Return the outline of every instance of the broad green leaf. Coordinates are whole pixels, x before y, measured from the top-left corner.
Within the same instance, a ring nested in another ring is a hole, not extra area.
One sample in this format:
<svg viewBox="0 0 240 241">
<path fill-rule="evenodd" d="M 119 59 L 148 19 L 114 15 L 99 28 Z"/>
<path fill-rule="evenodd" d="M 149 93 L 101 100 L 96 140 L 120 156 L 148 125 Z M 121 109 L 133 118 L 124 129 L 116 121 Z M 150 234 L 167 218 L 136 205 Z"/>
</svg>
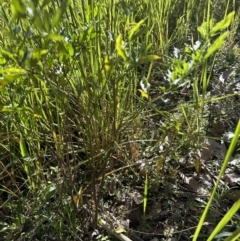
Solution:
<svg viewBox="0 0 240 241">
<path fill-rule="evenodd" d="M 200 50 L 196 50 L 198 51 L 193 52 L 191 56 L 195 63 L 199 63 L 203 61 L 203 53 L 201 53 L 205 51 L 202 49 L 206 48 L 204 47 Z"/>
<path fill-rule="evenodd" d="M 63 41 L 64 39 L 64 37 L 60 35 L 54 34 L 50 33 L 52 34 L 47 35 L 46 38 L 50 40 L 59 41 Z"/>
<path fill-rule="evenodd" d="M 160 57 L 156 55 L 146 55 L 148 56 L 141 57 L 138 59 L 137 64 L 141 64 L 148 63 L 155 60 L 158 60 Z"/>
<path fill-rule="evenodd" d="M 4 7 L 8 5 L 8 3 L 7 2 L 3 2 L 2 5 L 2 7 Z"/>
<path fill-rule="evenodd" d="M 13 20 L 17 19 L 18 18 L 25 18 L 27 16 L 26 13 L 26 7 L 21 0 L 12 0 L 11 5 L 11 10 L 13 18 Z"/>
<path fill-rule="evenodd" d="M 45 197 L 45 201 L 47 201 L 53 197 L 54 197 L 57 192 L 56 186 L 52 184 L 49 184 L 45 189 L 43 192 L 43 193 Z"/>
<path fill-rule="evenodd" d="M 0 69 L 0 73 L 5 74 L 3 73 L 7 74 L 5 73 L 10 74 L 15 74 L 16 73 L 21 74 L 25 74 L 28 72 L 26 70 L 19 68 L 9 67 L 11 68 L 4 69 Z"/>
<path fill-rule="evenodd" d="M 23 74 L 13 74 L 9 75 L 5 75 L 1 77 L 0 78 L 0 90 L 6 85 L 16 80 L 20 77 L 22 77 Z"/>
<path fill-rule="evenodd" d="M 135 33 L 132 37 L 131 41 L 132 41 L 146 33 L 148 31 L 149 31 L 148 27 L 147 26 L 142 28 L 138 30 L 137 29 L 137 33 L 136 31 Z"/>
<path fill-rule="evenodd" d="M 22 76 L 27 74 L 27 73 L 24 69 L 16 68 L 8 68 L 6 69 L 2 69 L 0 70 L 0 74 L 2 74 L 2 76 L 0 78 L 0 89 L 4 86 L 14 81 L 20 77 L 22 77 Z"/>
<path fill-rule="evenodd" d="M 225 40 L 229 34 L 229 32 L 227 31 L 222 34 L 215 40 L 213 44 L 211 44 L 206 53 L 204 56 L 205 59 L 209 58 L 216 50 L 220 49 L 223 45 Z"/>
<path fill-rule="evenodd" d="M 192 53 L 192 49 L 188 46 L 186 45 L 184 49 L 184 52 L 187 54 L 191 54 Z"/>
<path fill-rule="evenodd" d="M 71 43 L 67 43 L 66 45 L 65 43 L 65 48 L 66 48 L 69 54 L 70 57 L 71 55 L 71 58 L 74 54 L 74 49 Z"/>
<path fill-rule="evenodd" d="M 144 22 L 146 20 L 144 19 L 140 21 L 129 31 L 129 41 L 131 41 L 133 39 L 134 35 L 139 29 Z"/>
<path fill-rule="evenodd" d="M 9 113 L 13 112 L 22 111 L 23 109 L 24 108 L 9 106 L 1 106 L 0 109 L 2 112 L 11 112 Z"/>
<path fill-rule="evenodd" d="M 106 72 L 110 73 L 112 71 L 113 67 L 113 66 L 110 60 L 109 61 L 109 56 L 105 56 L 104 61 L 104 67 Z"/>
<path fill-rule="evenodd" d="M 200 34 L 202 38 L 206 38 L 205 37 L 207 34 L 207 32 L 203 25 L 202 25 L 198 27 L 197 26 L 197 30 Z"/>
<path fill-rule="evenodd" d="M 12 0 L 11 7 L 13 8 L 18 12 L 22 14 L 25 14 L 26 12 L 26 7 L 25 7 L 23 2 L 20 0 Z"/>
<path fill-rule="evenodd" d="M 116 49 L 118 56 L 122 57 L 125 62 L 127 60 L 127 56 L 123 46 L 124 45 L 124 41 L 122 39 L 122 35 L 118 35 L 117 39 L 116 40 Z"/>
<path fill-rule="evenodd" d="M 202 38 L 205 38 L 209 36 L 209 31 L 212 29 L 213 25 L 213 19 L 210 19 L 209 24 L 209 26 L 207 22 L 203 22 L 201 26 L 197 28 L 197 29 L 200 34 Z"/>
<path fill-rule="evenodd" d="M 13 79 L 8 79 L 1 77 L 0 80 L 0 90 L 6 85 L 12 82 L 13 81 L 15 80 Z"/>
<path fill-rule="evenodd" d="M 182 61 L 182 62 L 179 66 L 175 66 L 175 71 L 181 76 L 183 76 L 188 73 L 190 67 L 188 62 Z"/>
<path fill-rule="evenodd" d="M 7 60 L 6 62 L 6 59 L 1 56 L 0 57 L 0 65 L 2 65 L 6 64 Z"/>
<path fill-rule="evenodd" d="M 226 16 L 223 20 L 217 23 L 212 29 L 211 34 L 213 35 L 217 32 L 222 30 L 228 27 L 231 23 L 233 19 L 235 12 L 234 10 L 233 12 L 232 12 Z"/>
<path fill-rule="evenodd" d="M 34 50 L 32 54 L 32 58 L 35 59 L 39 60 L 39 58 L 40 60 L 42 56 L 47 54 L 48 52 L 48 50 L 44 50 L 44 49 L 41 50 L 37 49 L 39 50 Z"/>
</svg>

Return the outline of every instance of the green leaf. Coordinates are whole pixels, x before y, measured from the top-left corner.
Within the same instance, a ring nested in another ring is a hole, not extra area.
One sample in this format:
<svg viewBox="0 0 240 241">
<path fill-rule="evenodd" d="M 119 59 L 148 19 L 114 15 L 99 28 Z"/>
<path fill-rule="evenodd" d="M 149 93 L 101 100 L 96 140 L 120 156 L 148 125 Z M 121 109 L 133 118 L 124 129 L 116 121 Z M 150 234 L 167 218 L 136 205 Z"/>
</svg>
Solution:
<svg viewBox="0 0 240 241">
<path fill-rule="evenodd" d="M 206 53 L 204 56 L 205 59 L 209 58 L 214 52 L 222 47 L 226 38 L 228 37 L 229 33 L 227 30 L 226 32 L 225 32 L 222 34 L 215 40 L 213 44 L 211 44 Z"/>
<path fill-rule="evenodd" d="M 11 79 L 5 78 L 6 77 L 1 77 L 0 80 L 0 90 L 6 85 L 10 83 L 15 80 L 15 78 Z"/>
<path fill-rule="evenodd" d="M 26 74 L 27 73 L 26 70 L 19 68 L 9 67 L 11 68 L 4 69 L 0 69 L 0 73 L 5 74 L 3 73 L 12 74 L 16 74 L 14 73 L 22 74 Z"/>
<path fill-rule="evenodd" d="M 148 56 L 141 57 L 138 59 L 137 64 L 141 64 L 148 63 L 155 60 L 158 60 L 160 57 L 156 55 L 146 55 Z"/>
<path fill-rule="evenodd" d="M 141 36 L 148 31 L 149 31 L 148 27 L 146 27 L 148 26 L 144 27 L 138 30 L 133 36 L 131 40 L 133 41 L 134 40 Z"/>
<path fill-rule="evenodd" d="M 6 60 L 11 59 L 13 61 L 14 61 L 15 64 L 18 64 L 18 62 L 13 54 L 3 49 L 1 49 L 1 53 L 3 57 L 5 57 Z"/>
<path fill-rule="evenodd" d="M 199 63 L 203 61 L 203 52 L 205 51 L 204 47 L 205 49 L 204 45 L 203 48 L 200 50 L 196 50 L 198 51 L 193 52 L 191 56 L 195 63 Z"/>
<path fill-rule="evenodd" d="M 205 38 L 209 36 L 209 31 L 212 29 L 213 25 L 213 19 L 210 19 L 209 24 L 208 26 L 208 23 L 206 21 L 202 23 L 202 24 L 201 26 L 197 28 L 197 30 L 200 34 L 202 38 Z"/>
<path fill-rule="evenodd" d="M 184 52 L 187 54 L 191 54 L 192 53 L 192 49 L 188 46 L 186 45 L 184 49 Z"/>
<path fill-rule="evenodd" d="M 132 41 L 143 35 L 145 33 L 149 31 L 149 30 L 147 26 L 146 26 L 142 28 L 137 30 L 132 36 L 130 40 L 129 38 L 129 41 Z"/>
<path fill-rule="evenodd" d="M 3 58 L 0 54 L 0 65 L 3 65 L 7 63 L 5 62 L 7 62 L 5 58 Z"/>
<path fill-rule="evenodd" d="M 143 206 L 143 210 L 145 216 L 146 213 L 147 201 L 148 187 L 148 176 L 146 172 L 146 176 L 144 186 L 144 195 Z"/>
<path fill-rule="evenodd" d="M 2 69 L 0 70 L 0 74 L 2 74 L 2 76 L 0 78 L 0 89 L 4 88 L 2 87 L 16 80 L 17 78 L 22 77 L 22 76 L 27 74 L 27 73 L 24 69 L 16 68 L 8 68 L 6 69 Z"/>
<path fill-rule="evenodd" d="M 225 215 L 221 220 L 216 227 L 212 232 L 208 239 L 206 240 L 209 241 L 213 240 L 213 239 L 226 225 L 231 219 L 235 213 L 239 210 L 240 206 L 240 198 L 238 201 L 234 203 L 234 204 L 231 208 Z"/>
<path fill-rule="evenodd" d="M 74 54 L 74 49 L 72 45 L 73 44 L 68 43 L 66 45 L 65 43 L 65 48 L 66 48 L 69 54 L 70 57 L 71 55 L 71 58 Z"/>
<path fill-rule="evenodd" d="M 5 75 L 2 77 L 0 77 L 0 90 L 6 85 L 16 80 L 21 77 L 23 76 L 20 74 L 12 74 L 10 75 Z"/>
<path fill-rule="evenodd" d="M 219 22 L 213 27 L 211 31 L 211 35 L 213 35 L 217 32 L 222 30 L 228 27 L 231 23 L 233 19 L 235 12 L 234 10 L 233 12 L 232 12 L 226 16 L 223 20 Z"/>
<path fill-rule="evenodd" d="M 32 52 L 32 57 L 33 59 L 37 59 L 37 60 L 41 59 L 42 56 L 47 54 L 48 52 L 48 50 L 43 50 L 45 49 L 39 50 L 41 49 L 37 49 Z"/>
<path fill-rule="evenodd" d="M 116 49 L 118 56 L 120 56 L 125 61 L 127 60 L 127 56 L 123 46 L 124 45 L 124 41 L 122 39 L 122 35 L 118 35 L 117 39 L 116 40 Z"/>
<path fill-rule="evenodd" d="M 146 47 L 145 51 L 147 52 L 148 51 L 152 48 L 153 44 L 151 43 L 149 43 Z"/>
<path fill-rule="evenodd" d="M 64 39 L 64 37 L 60 35 L 54 34 L 50 34 L 45 37 L 49 40 L 59 41 L 63 41 Z"/>
<path fill-rule="evenodd" d="M 104 58 L 104 68 L 107 73 L 111 73 L 112 69 L 113 69 L 113 65 L 111 60 L 110 60 L 108 55 L 107 54 Z"/>
<path fill-rule="evenodd" d="M 22 157 L 24 157 L 28 156 L 28 153 L 25 141 L 22 135 L 20 137 L 19 144 Z"/>
<path fill-rule="evenodd" d="M 23 111 L 23 108 L 10 106 L 1 106 L 0 109 L 2 112 L 9 112 L 10 113 L 19 111 Z"/>
<path fill-rule="evenodd" d="M 47 201 L 53 197 L 54 197 L 57 192 L 56 186 L 52 184 L 51 184 L 47 186 L 43 192 L 43 193 L 45 197 L 45 201 Z"/>
<path fill-rule="evenodd" d="M 13 18 L 13 20 L 17 19 L 18 18 L 25 18 L 27 16 L 26 13 L 26 7 L 21 0 L 12 0 L 11 5 L 11 10 Z"/>
<path fill-rule="evenodd" d="M 143 19 L 137 23 L 129 32 L 128 40 L 130 41 L 137 37 L 136 35 L 139 29 L 146 19 Z"/>
</svg>

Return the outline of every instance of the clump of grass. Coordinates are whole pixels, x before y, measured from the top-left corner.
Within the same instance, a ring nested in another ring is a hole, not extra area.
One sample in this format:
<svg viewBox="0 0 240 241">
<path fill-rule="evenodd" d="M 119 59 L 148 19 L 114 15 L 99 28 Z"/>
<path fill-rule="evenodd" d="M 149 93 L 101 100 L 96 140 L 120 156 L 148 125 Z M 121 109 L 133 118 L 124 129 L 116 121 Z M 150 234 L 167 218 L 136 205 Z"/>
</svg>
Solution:
<svg viewBox="0 0 240 241">
<path fill-rule="evenodd" d="M 86 191 L 90 196 L 94 206 L 92 225 L 97 226 L 98 206 L 106 173 L 122 165 L 119 144 L 129 138 L 127 129 L 140 113 L 142 107 L 136 100 L 138 82 L 136 69 L 138 65 L 153 61 L 159 57 L 152 55 L 147 55 L 150 47 L 138 42 L 141 37 L 144 41 L 144 20 L 136 23 L 134 14 L 130 17 L 124 13 L 121 5 L 110 4 L 74 3 L 67 1 L 51 3 L 45 1 L 38 4 L 16 1 L 10 3 L 11 14 L 2 7 L 2 15 L 5 21 L 2 26 L 8 37 L 2 43 L 4 47 L 2 51 L 3 98 L 2 113 L 7 122 L 2 124 L 2 133 L 6 132 L 6 137 L 2 145 L 6 153 L 2 161 L 4 168 L 8 170 L 7 176 L 12 178 L 12 185 L 20 187 L 14 176 L 20 176 L 22 188 L 16 195 L 19 199 L 27 197 L 35 202 L 35 197 L 40 202 L 29 215 L 40 212 L 42 205 L 50 201 L 62 208 L 59 214 L 67 212 L 65 216 L 74 229 L 78 223 L 72 215 L 73 210 L 78 211 L 82 204 L 82 192 Z M 33 230 L 41 231 L 41 223 L 49 222 L 53 226 L 53 218 L 40 215 L 37 226 Z M 62 226 L 65 219 L 60 218 L 56 223 L 54 229 L 59 237 L 64 237 Z M 12 197 L 7 185 L 3 185 L 2 190 L 8 194 L 7 202 L 11 203 Z M 20 217 L 22 223 L 19 233 L 24 232 L 24 227 L 27 217 Z M 13 222 L 13 226 L 5 224 L 5 229 L 14 230 L 15 221 L 10 218 L 9 222 Z M 7 157 L 14 172 L 10 175 L 7 167 Z M 51 16 L 51 21 L 46 21 Z M 97 184 L 98 179 L 102 181 Z"/>
</svg>

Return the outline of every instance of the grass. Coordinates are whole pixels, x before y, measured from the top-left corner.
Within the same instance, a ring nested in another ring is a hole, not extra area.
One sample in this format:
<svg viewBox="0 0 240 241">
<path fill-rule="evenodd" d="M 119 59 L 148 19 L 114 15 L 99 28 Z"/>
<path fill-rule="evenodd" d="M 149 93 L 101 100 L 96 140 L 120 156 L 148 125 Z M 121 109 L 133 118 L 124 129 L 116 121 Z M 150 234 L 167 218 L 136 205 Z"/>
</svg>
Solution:
<svg viewBox="0 0 240 241">
<path fill-rule="evenodd" d="M 113 229 L 104 215 L 112 196 L 122 196 L 122 189 L 128 189 L 129 195 L 133 192 L 133 187 L 141 185 L 144 198 L 144 220 L 148 207 L 152 188 L 162 182 L 158 172 L 164 169 L 174 178 L 179 169 L 179 159 L 186 158 L 186 154 L 198 155 L 202 145 L 201 138 L 209 134 L 207 129 L 210 124 L 208 118 L 210 105 L 238 96 L 238 92 L 210 94 L 209 88 L 216 83 L 216 75 L 220 74 L 220 69 L 232 66 L 238 71 L 239 67 L 236 63 L 239 56 L 237 37 L 239 15 L 237 3 L 233 1 L 220 1 L 216 4 L 206 0 L 196 1 L 179 0 L 157 1 L 140 0 L 136 1 L 118 1 L 108 0 L 96 1 L 27 1 L 13 0 L 1 3 L 0 7 L 0 75 L 1 96 L 0 101 L 0 131 L 1 135 L 0 146 L 0 180 L 1 211 L 0 232 L 3 240 L 89 240 L 88 234 L 101 227 L 109 232 Z M 108 239 L 107 234 L 100 230 L 99 238 Z M 119 234 L 112 233 L 119 240 Z"/>
</svg>

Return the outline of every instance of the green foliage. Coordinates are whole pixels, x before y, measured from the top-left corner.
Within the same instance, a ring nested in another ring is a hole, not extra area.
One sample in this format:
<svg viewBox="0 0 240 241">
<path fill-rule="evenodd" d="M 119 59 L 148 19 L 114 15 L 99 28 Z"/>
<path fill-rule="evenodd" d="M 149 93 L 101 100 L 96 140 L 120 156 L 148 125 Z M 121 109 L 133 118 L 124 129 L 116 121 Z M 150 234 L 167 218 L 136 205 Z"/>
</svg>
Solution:
<svg viewBox="0 0 240 241">
<path fill-rule="evenodd" d="M 198 41 L 192 46 L 186 45 L 185 50 L 185 56 L 181 55 L 179 50 L 175 48 L 175 58 L 171 61 L 173 61 L 172 66 L 172 70 L 169 70 L 168 76 L 168 80 L 172 88 L 181 86 L 192 82 L 188 76 L 193 80 L 195 76 L 189 75 L 198 69 L 200 64 L 202 64 L 218 50 L 222 47 L 225 42 L 226 38 L 228 37 L 229 33 L 228 31 L 221 33 L 225 28 L 229 26 L 234 16 L 234 12 L 231 12 L 224 20 L 220 22 L 213 26 L 213 19 L 210 20 L 210 25 L 206 22 L 203 23 L 201 27 L 198 28 L 199 33 L 200 32 L 203 39 L 202 42 Z M 210 43 L 211 39 L 217 34 L 221 35 L 212 43 Z M 206 83 L 207 80 L 202 80 L 202 83 Z M 207 86 L 204 86 L 204 90 L 206 91 Z M 203 71 L 207 71 L 204 68 Z"/>
<path fill-rule="evenodd" d="M 117 6 L 113 3 L 108 4 L 76 3 L 69 1 L 54 2 L 50 1 L 42 1 L 36 2 L 15 0 L 10 3 L 10 9 L 1 7 L 1 14 L 6 20 L 1 27 L 7 38 L 1 39 L 1 65 L 0 69 L 1 79 L 1 109 L 6 121 L 1 123 L 1 132 L 13 132 L 14 145 L 2 144 L 10 157 L 11 168 L 19 167 L 19 175 L 26 176 L 25 191 L 34 196 L 41 196 L 40 201 L 42 205 L 51 199 L 55 199 L 60 190 L 53 179 L 56 175 L 64 179 L 63 196 L 60 205 L 67 215 L 68 222 L 72 223 L 70 212 L 64 203 L 64 197 L 68 195 L 72 200 L 72 210 L 79 207 L 74 201 L 80 183 L 84 187 L 89 180 L 92 184 L 93 191 L 92 199 L 97 207 L 99 192 L 95 183 L 99 176 L 103 178 L 109 167 L 113 165 L 112 156 L 119 152 L 118 147 L 123 140 L 124 133 L 141 111 L 141 106 L 136 107 L 137 100 L 136 95 L 138 82 L 136 68 L 139 65 L 151 62 L 158 59 L 157 55 L 149 54 L 151 47 L 145 40 L 146 28 L 143 26 L 145 19 L 135 23 L 135 16 L 118 15 L 111 10 Z M 83 166 L 88 168 L 92 174 L 88 180 L 75 178 Z M 60 237 L 62 236 L 62 219 L 54 225 Z M 42 183 L 48 183 L 41 194 L 37 191 L 42 189 Z M 73 142 L 73 133 L 76 133 L 77 144 Z M 84 159 L 78 157 L 79 152 L 84 152 Z M 11 142 L 11 137 L 9 133 L 6 138 Z M 66 175 L 70 177 L 70 181 L 65 180 Z M 115 27 L 120 21 L 122 26 Z M 97 211 L 94 219 L 96 225 Z M 51 157 L 46 160 L 45 156 Z M 54 172 L 48 170 L 59 170 Z M 139 43 L 140 38 L 143 44 Z"/>
<path fill-rule="evenodd" d="M 142 128 L 142 121 L 145 117 L 145 110 L 153 109 L 169 120 L 164 123 L 160 139 L 170 135 L 173 141 L 166 142 L 172 155 L 176 158 L 181 147 L 189 148 L 189 140 L 198 133 L 201 116 L 206 100 L 206 93 L 210 78 L 208 74 L 208 65 L 216 52 L 222 48 L 229 35 L 227 29 L 233 21 L 234 11 L 227 15 L 223 20 L 215 24 L 213 18 L 205 22 L 209 1 L 179 1 L 175 0 L 161 1 L 95 1 L 45 0 L 39 1 L 14 0 L 0 3 L 0 124 L 1 138 L 0 142 L 1 166 L 0 171 L 5 181 L 1 184 L 0 193 L 7 194 L 3 206 L 6 220 L 0 230 L 4 235 L 5 240 L 34 238 L 44 240 L 51 238 L 62 240 L 78 240 L 86 222 L 85 216 L 91 216 L 91 224 L 96 227 L 102 200 L 106 176 L 127 166 L 130 162 L 126 143 L 136 138 L 143 139 L 137 130 Z M 159 94 L 162 99 L 170 93 L 176 93 L 184 87 L 191 88 L 193 103 L 179 106 L 173 110 L 163 110 L 151 103 L 150 86 L 149 82 L 158 78 L 157 68 L 168 69 L 168 85 L 163 85 Z M 151 178 L 149 173 L 141 184 L 144 188 L 144 197 L 143 206 L 145 215 L 148 209 L 148 197 Z M 187 44 L 189 36 L 199 34 L 202 39 L 194 44 Z M 169 50 L 175 46 L 175 57 L 169 62 Z M 99 235 L 98 239 L 107 240 L 109 236 Z M 47 237 L 51 228 L 54 237 Z M 179 50 L 185 44 L 184 54 Z M 86 203 L 91 210 L 87 212 L 85 207 Z M 193 26 L 193 21 L 199 27 Z M 161 158 L 160 170 L 163 163 Z"/>
</svg>

